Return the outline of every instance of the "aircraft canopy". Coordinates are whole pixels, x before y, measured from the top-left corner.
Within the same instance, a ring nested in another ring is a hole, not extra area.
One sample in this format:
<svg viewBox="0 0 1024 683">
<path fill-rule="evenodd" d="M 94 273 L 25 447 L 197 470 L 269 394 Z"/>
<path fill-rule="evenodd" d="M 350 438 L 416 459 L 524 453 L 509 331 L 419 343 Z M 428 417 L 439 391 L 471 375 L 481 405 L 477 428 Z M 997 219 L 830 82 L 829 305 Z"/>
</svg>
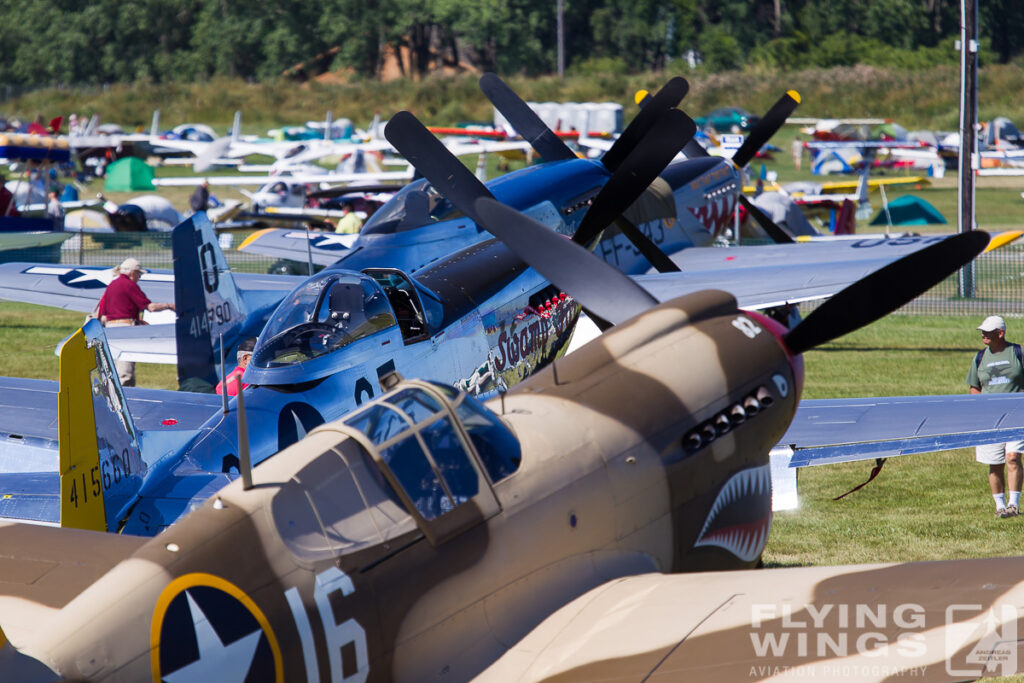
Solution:
<svg viewBox="0 0 1024 683">
<path fill-rule="evenodd" d="M 361 234 L 389 234 L 417 228 L 431 223 L 455 219 L 464 215 L 424 179 L 420 179 L 405 186 L 378 210 L 367 222 L 361 230 Z"/>
<path fill-rule="evenodd" d="M 260 337 L 251 362 L 255 368 L 272 368 L 299 363 L 330 353 L 355 341 L 397 324 L 385 294 L 377 283 L 371 278 L 356 272 L 325 272 L 306 281 L 281 302 Z"/>
</svg>

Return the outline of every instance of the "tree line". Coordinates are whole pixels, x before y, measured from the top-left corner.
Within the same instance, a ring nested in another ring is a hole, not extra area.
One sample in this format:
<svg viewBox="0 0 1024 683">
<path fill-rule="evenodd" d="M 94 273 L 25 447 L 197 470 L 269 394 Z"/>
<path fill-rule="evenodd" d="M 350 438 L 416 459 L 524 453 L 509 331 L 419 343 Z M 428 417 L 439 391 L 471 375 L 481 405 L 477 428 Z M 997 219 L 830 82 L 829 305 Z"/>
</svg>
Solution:
<svg viewBox="0 0 1024 683">
<path fill-rule="evenodd" d="M 504 74 L 540 75 L 555 72 L 557 64 L 557 0 L 271 0 L 256 2 L 235 0 L 0 0 L 0 39 L 7 48 L 0 62 L 0 83 L 27 87 L 136 82 L 194 81 L 218 75 L 265 81 L 291 72 L 312 75 L 325 68 L 358 77 L 375 78 L 388 66 L 388 55 L 405 55 L 390 63 L 407 76 L 423 76 L 444 65 L 466 64 Z M 862 64 L 920 67 L 959 60 L 952 43 L 959 35 L 960 3 L 953 0 L 562 0 L 566 69 L 576 73 L 625 73 L 693 65 L 712 72 L 758 65 L 775 70 Z M 1024 50 L 1024 3 L 1019 0 L 979 0 L 983 62 L 1009 62 Z"/>
</svg>

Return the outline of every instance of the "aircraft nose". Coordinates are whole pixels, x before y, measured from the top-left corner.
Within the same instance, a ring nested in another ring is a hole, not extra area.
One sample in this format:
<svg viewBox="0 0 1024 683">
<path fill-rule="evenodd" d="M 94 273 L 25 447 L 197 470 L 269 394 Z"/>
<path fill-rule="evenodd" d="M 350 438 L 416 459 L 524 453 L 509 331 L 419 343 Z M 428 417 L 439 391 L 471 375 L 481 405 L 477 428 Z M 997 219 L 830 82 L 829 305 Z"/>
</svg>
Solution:
<svg viewBox="0 0 1024 683">
<path fill-rule="evenodd" d="M 795 396 L 798 402 L 801 395 L 804 382 L 804 366 L 802 354 L 793 354 L 785 342 L 784 336 L 790 331 L 784 325 L 765 315 L 751 311 L 745 311 L 746 315 L 766 329 L 776 338 L 786 355 L 792 369 L 796 391 Z"/>
</svg>

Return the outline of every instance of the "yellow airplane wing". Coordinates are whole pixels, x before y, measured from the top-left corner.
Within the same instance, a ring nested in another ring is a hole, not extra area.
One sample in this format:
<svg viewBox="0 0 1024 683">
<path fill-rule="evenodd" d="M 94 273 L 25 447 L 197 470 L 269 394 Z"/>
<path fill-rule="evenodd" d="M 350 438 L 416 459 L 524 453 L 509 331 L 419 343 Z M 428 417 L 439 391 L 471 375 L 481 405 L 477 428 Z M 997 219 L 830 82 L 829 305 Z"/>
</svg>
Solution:
<svg viewBox="0 0 1024 683">
<path fill-rule="evenodd" d="M 1024 235 L 1024 231 L 1015 230 L 993 234 L 989 244 L 984 251 L 986 252 L 994 250 L 1011 243 L 1015 241 Z"/>
<path fill-rule="evenodd" d="M 928 186 L 932 183 L 929 178 L 920 176 L 877 178 L 868 180 L 869 191 L 876 191 L 881 187 L 900 187 L 911 186 L 915 188 Z M 849 194 L 858 191 L 858 181 L 834 181 L 822 183 L 822 194 Z M 768 191 L 781 189 L 778 183 L 765 183 L 763 190 Z M 744 185 L 745 194 L 754 194 L 757 190 L 756 185 Z M 799 193 L 794 193 L 794 196 L 799 196 Z"/>
</svg>

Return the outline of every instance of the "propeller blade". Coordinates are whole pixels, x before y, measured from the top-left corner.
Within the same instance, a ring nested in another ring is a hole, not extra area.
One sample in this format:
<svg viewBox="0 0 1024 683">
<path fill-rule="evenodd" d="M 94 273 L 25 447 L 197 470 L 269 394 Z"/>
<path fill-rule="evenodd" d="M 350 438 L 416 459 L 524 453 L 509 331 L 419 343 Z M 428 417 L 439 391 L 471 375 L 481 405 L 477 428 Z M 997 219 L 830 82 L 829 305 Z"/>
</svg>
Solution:
<svg viewBox="0 0 1024 683">
<path fill-rule="evenodd" d="M 680 103 L 688 91 L 689 83 L 681 77 L 674 77 L 654 95 L 643 98 L 641 109 L 608 151 L 602 156 L 601 161 L 606 168 L 614 173 L 660 119 L 662 115 Z"/>
<path fill-rule="evenodd" d="M 475 222 L 481 224 L 474 211 L 474 200 L 483 197 L 493 198 L 490 192 L 477 177 L 408 111 L 400 111 L 391 118 L 385 127 L 385 137 L 434 187 Z"/>
<path fill-rule="evenodd" d="M 656 270 L 661 273 L 672 272 L 680 272 L 680 268 L 652 241 L 631 222 L 624 216 L 620 216 L 614 222 L 623 234 L 641 253 Z"/>
<path fill-rule="evenodd" d="M 570 294 L 584 307 L 603 320 L 616 325 L 659 303 L 654 297 L 626 275 L 580 246 L 513 209 L 488 198 L 481 198 L 476 201 L 475 209 L 484 227 L 498 238 L 525 262 L 554 284 Z"/>
<path fill-rule="evenodd" d="M 482 91 L 500 113 L 507 119 L 518 134 L 531 145 L 545 161 L 552 161 L 573 159 L 578 158 L 554 132 L 550 130 L 533 110 L 525 102 L 494 73 L 485 73 L 480 79 L 479 84 Z"/>
<path fill-rule="evenodd" d="M 744 207 L 775 243 L 780 244 L 795 243 L 793 237 L 780 226 L 776 224 L 753 203 L 740 193 L 739 200 Z"/>
<path fill-rule="evenodd" d="M 779 99 L 751 131 L 744 142 L 734 155 L 732 159 L 736 166 L 741 168 L 747 165 L 755 156 L 757 152 L 777 131 L 784 124 L 786 119 L 793 113 L 800 102 L 800 97 L 798 91 L 790 90 Z"/>
<path fill-rule="evenodd" d="M 989 235 L 981 231 L 972 231 L 954 236 L 895 261 L 842 290 L 824 303 L 783 337 L 786 346 L 794 354 L 799 354 L 855 330 L 884 316 L 910 301 L 947 277 L 983 251 L 989 242 Z"/>
<path fill-rule="evenodd" d="M 598 194 L 584 216 L 573 239 L 578 244 L 588 245 L 598 236 L 600 232 L 623 213 L 662 171 L 696 131 L 695 123 L 682 110 L 668 109 L 647 130 L 648 134 L 633 148 Z M 653 105 L 649 105 L 641 111 L 653 110 Z"/>
<path fill-rule="evenodd" d="M 696 159 L 710 156 L 705 148 L 695 139 L 691 139 L 684 147 L 682 150 L 687 159 Z"/>
</svg>

